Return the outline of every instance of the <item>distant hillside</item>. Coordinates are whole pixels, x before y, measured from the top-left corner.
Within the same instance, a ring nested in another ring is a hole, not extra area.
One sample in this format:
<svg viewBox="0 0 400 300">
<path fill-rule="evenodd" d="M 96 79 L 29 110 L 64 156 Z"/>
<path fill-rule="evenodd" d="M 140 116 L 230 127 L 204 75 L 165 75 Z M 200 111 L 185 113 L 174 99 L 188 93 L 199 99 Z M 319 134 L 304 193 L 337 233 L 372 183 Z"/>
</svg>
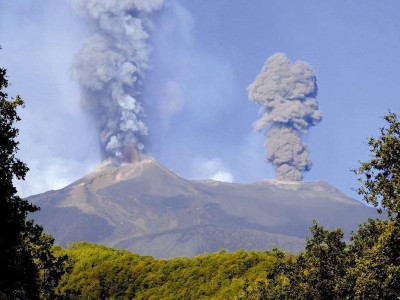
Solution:
<svg viewBox="0 0 400 300">
<path fill-rule="evenodd" d="M 64 245 L 69 241 L 89 241 L 126 249 L 145 255 L 160 257 L 192 256 L 225 248 L 231 251 L 239 249 L 270 249 L 274 246 L 294 252 L 301 250 L 313 219 L 317 219 L 319 223 L 332 229 L 338 226 L 342 228 L 347 235 L 361 223 L 370 218 L 378 217 L 376 211 L 348 197 L 325 182 L 281 182 L 274 180 L 259 181 L 253 184 L 238 184 L 213 181 L 188 181 L 178 176 L 154 160 L 145 160 L 136 164 L 125 164 L 120 166 L 106 165 L 64 188 L 30 197 L 29 200 L 40 206 L 42 210 L 33 216 L 38 223 L 44 225 L 46 231 L 55 237 L 57 243 Z"/>
</svg>

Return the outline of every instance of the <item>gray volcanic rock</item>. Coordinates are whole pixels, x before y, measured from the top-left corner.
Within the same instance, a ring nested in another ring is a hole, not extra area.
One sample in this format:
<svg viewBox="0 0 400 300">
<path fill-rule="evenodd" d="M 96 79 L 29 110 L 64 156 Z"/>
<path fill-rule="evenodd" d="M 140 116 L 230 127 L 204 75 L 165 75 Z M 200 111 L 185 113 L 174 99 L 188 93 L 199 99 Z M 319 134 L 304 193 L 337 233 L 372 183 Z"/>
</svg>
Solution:
<svg viewBox="0 0 400 300">
<path fill-rule="evenodd" d="M 249 184 L 224 183 L 210 180 L 202 181 L 188 181 L 178 176 L 153 160 L 144 160 L 138 163 L 115 166 L 111 164 L 105 165 L 61 190 L 48 192 L 30 197 L 30 201 L 40 206 L 41 210 L 33 215 L 34 219 L 56 238 L 57 243 L 64 245 L 69 241 L 83 240 L 106 244 L 115 247 L 128 249 L 141 254 L 159 257 L 192 256 L 203 253 L 216 251 L 222 248 L 232 251 L 239 249 L 253 249 L 268 250 L 273 246 L 293 252 L 303 250 L 305 243 L 305 239 L 309 234 L 308 228 L 315 218 L 320 224 L 330 228 L 341 227 L 348 237 L 351 230 L 356 230 L 358 224 L 365 222 L 369 218 L 377 218 L 378 214 L 372 209 L 345 195 L 325 182 L 282 182 L 274 180 L 267 180 Z"/>
</svg>

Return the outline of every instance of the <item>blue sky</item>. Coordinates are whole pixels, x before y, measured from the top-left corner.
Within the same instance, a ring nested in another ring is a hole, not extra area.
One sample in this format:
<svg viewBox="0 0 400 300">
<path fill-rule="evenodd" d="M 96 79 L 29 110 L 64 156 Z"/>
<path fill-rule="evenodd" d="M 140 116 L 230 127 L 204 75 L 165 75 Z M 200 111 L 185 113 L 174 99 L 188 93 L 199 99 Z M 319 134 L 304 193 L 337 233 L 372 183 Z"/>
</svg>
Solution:
<svg viewBox="0 0 400 300">
<path fill-rule="evenodd" d="M 146 114 L 145 122 L 150 129 L 146 150 L 164 165 L 186 178 L 198 179 L 207 177 L 245 183 L 274 177 L 274 170 L 265 161 L 264 134 L 254 130 L 252 124 L 260 117 L 257 106 L 248 100 L 246 89 L 254 80 L 268 57 L 282 51 L 291 61 L 304 60 L 313 68 L 318 82 L 318 99 L 323 121 L 311 129 L 307 141 L 313 163 L 311 171 L 304 174 L 304 181 L 326 181 L 353 197 L 357 197 L 351 189 L 357 186 L 356 178 L 349 170 L 368 158 L 367 137 L 377 134 L 383 124 L 381 117 L 390 110 L 400 114 L 400 100 L 398 94 L 400 83 L 400 20 L 398 16 L 400 1 L 338 1 L 200 0 L 168 2 L 153 20 L 154 28 L 151 34 L 152 54 L 152 69 L 147 73 L 142 93 L 142 101 Z M 62 187 L 93 169 L 101 160 L 96 131 L 90 119 L 80 111 L 78 84 L 71 78 L 71 67 L 74 57 L 93 30 L 89 21 L 76 15 L 67 1 L 53 1 L 16 0 L 0 2 L 0 65 L 7 68 L 10 82 L 9 95 L 22 94 L 27 106 L 20 113 L 23 119 L 20 125 L 20 157 L 32 169 L 25 182 L 19 186 L 22 195 L 26 195 Z"/>
</svg>

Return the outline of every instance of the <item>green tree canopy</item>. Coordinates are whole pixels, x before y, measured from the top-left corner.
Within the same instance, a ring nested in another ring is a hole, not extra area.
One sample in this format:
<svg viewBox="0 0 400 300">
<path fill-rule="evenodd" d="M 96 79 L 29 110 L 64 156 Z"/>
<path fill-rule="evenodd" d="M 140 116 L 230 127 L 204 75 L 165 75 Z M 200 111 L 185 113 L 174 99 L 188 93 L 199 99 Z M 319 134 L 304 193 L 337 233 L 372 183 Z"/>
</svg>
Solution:
<svg viewBox="0 0 400 300">
<path fill-rule="evenodd" d="M 380 136 L 377 138 L 371 137 L 368 142 L 372 156 L 371 160 L 362 163 L 358 169 L 352 170 L 359 176 L 358 180 L 363 185 L 357 189 L 358 194 L 362 195 L 365 201 L 377 207 L 380 213 L 384 208 L 390 217 L 400 218 L 399 211 L 400 213 L 400 123 L 396 114 L 391 112 L 383 118 L 388 123 L 388 127 L 384 127 L 380 129 Z"/>
</svg>

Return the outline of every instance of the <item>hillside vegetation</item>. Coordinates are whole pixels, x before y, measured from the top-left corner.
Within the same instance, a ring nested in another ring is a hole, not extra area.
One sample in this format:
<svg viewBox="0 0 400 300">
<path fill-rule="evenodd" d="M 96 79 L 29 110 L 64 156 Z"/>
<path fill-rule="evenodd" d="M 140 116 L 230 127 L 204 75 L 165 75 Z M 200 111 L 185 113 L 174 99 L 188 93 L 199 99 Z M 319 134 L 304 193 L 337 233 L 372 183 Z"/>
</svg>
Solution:
<svg viewBox="0 0 400 300">
<path fill-rule="evenodd" d="M 238 251 L 230 253 L 225 250 L 192 258 L 155 259 L 149 256 L 141 256 L 125 250 L 119 250 L 100 245 L 81 242 L 74 243 L 67 249 L 58 248 L 55 253 L 70 256 L 70 271 L 63 276 L 56 291 L 59 299 L 397 299 L 400 292 L 400 265 L 399 261 L 400 227 L 396 220 L 385 221 L 377 220 L 368 220 L 352 238 L 352 243 L 346 244 L 342 239 L 343 235 L 340 229 L 330 231 L 319 226 L 315 221 L 311 228 L 312 236 L 307 241 L 306 249 L 297 256 L 275 249 L 268 251 Z"/>
<path fill-rule="evenodd" d="M 297 256 L 275 249 L 268 251 L 238 251 L 230 253 L 225 250 L 192 258 L 155 259 L 149 256 L 141 256 L 125 250 L 119 250 L 100 245 L 82 242 L 72 243 L 68 249 L 57 248 L 56 254 L 69 255 L 71 270 L 63 276 L 56 292 L 60 299 L 396 299 L 400 292 L 399 288 L 400 268 L 399 263 L 400 227 L 397 221 L 368 220 L 352 238 L 352 243 L 346 244 L 342 239 L 343 235 L 340 229 L 330 231 L 319 226 L 315 221 L 311 229 L 312 237 L 307 240 L 306 249 Z"/>
<path fill-rule="evenodd" d="M 62 251 L 70 257 L 72 264 L 71 272 L 64 276 L 59 286 L 59 294 L 63 294 L 70 299 L 203 299 L 233 299 L 245 295 L 246 286 L 265 285 L 267 271 L 279 265 L 284 265 L 295 258 L 294 256 L 275 250 L 269 252 L 251 251 L 239 251 L 232 253 L 222 250 L 216 253 L 197 256 L 192 258 L 155 259 L 148 256 L 142 256 L 123 250 L 118 250 L 94 244 L 78 242 L 73 244 L 67 249 Z"/>
</svg>

